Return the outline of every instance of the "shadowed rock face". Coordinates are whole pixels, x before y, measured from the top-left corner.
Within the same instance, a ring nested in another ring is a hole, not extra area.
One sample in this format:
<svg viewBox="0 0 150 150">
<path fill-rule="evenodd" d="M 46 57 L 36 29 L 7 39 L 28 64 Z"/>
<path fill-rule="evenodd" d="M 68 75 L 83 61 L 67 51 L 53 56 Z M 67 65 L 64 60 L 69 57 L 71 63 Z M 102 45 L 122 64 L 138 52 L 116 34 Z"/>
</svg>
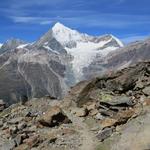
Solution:
<svg viewBox="0 0 150 150">
<path fill-rule="evenodd" d="M 149 95 L 148 89 L 149 91 L 150 77 L 150 62 L 145 62 L 143 63 L 139 63 L 136 65 L 134 65 L 131 67 L 123 69 L 121 71 L 109 73 L 110 74 L 105 74 L 104 76 L 98 77 L 90 81 L 85 82 L 78 84 L 70 91 L 71 95 L 75 95 L 75 98 L 72 97 L 73 101 L 75 99 L 76 102 L 78 106 L 82 106 L 83 105 L 89 101 L 95 100 L 94 96 L 93 98 L 93 92 L 95 97 L 95 95 L 97 95 L 96 99 L 99 99 L 101 91 L 104 92 L 104 91 L 112 94 L 113 93 L 117 95 L 124 94 L 126 94 L 131 91 L 138 97 L 138 96 L 143 94 L 145 90 L 146 95 L 145 93 L 146 96 Z M 98 90 L 98 95 L 96 94 L 97 92 Z M 106 100 L 107 98 L 107 93 L 106 95 Z"/>
<path fill-rule="evenodd" d="M 18 101 L 27 100 L 33 97 L 42 97 L 48 95 L 60 99 L 64 95 L 67 90 L 67 86 L 65 82 L 65 75 L 66 69 L 65 65 L 68 61 L 68 57 L 66 52 L 62 45 L 51 35 L 51 31 L 50 31 L 39 39 L 36 43 L 32 44 L 27 44 L 20 47 L 19 46 L 25 43 L 20 40 L 15 39 L 9 40 L 3 44 L 0 50 L 1 55 L 0 56 L 0 98 L 4 100 L 6 103 L 11 104 L 18 102 Z M 45 42 L 47 42 L 47 47 L 45 47 Z"/>
<path fill-rule="evenodd" d="M 31 97 L 31 86 L 27 83 L 22 75 L 18 72 L 17 67 L 17 62 L 15 60 L 11 62 L 11 63 L 0 69 L 0 97 L 6 102 L 10 104 L 14 103 L 23 98 L 23 96 L 26 96 Z"/>
<path fill-rule="evenodd" d="M 33 97 L 42 97 L 46 95 L 49 95 L 53 97 L 60 98 L 63 96 L 65 89 L 65 84 L 63 80 L 64 77 L 65 67 L 60 61 L 61 58 L 56 55 L 52 53 L 48 53 L 45 50 L 28 52 L 28 50 L 24 50 L 20 49 L 21 50 L 16 50 L 10 53 L 5 53 L 5 55 L 1 55 L 0 58 L 1 62 L 0 69 L 0 98 L 2 99 L 9 104 L 15 103 L 22 100 L 25 96 L 28 100 L 29 99 Z"/>
<path fill-rule="evenodd" d="M 32 47 L 38 48 L 39 49 L 43 47 L 44 46 L 46 46 L 52 49 L 53 50 L 58 52 L 62 54 L 66 54 L 67 53 L 64 47 L 53 37 L 52 32 L 51 30 L 49 31 L 43 36 L 35 43 L 34 43 Z"/>
</svg>

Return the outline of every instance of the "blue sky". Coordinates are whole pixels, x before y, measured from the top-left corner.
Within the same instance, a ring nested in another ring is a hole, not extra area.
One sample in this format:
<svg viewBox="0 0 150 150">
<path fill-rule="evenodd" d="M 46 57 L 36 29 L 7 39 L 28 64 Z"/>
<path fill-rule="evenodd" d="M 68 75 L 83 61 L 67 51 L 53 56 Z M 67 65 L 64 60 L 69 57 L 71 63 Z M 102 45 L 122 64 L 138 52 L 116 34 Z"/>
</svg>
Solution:
<svg viewBox="0 0 150 150">
<path fill-rule="evenodd" d="M 31 42 L 36 40 L 48 30 L 57 22 L 60 22 L 67 26 L 89 34 L 93 35 L 112 34 L 123 40 L 126 43 L 137 40 L 145 38 L 150 36 L 150 0 L 23 0 L 0 0 L 0 42 L 3 42 L 13 37 L 15 38 L 19 38 L 23 40 Z"/>
</svg>

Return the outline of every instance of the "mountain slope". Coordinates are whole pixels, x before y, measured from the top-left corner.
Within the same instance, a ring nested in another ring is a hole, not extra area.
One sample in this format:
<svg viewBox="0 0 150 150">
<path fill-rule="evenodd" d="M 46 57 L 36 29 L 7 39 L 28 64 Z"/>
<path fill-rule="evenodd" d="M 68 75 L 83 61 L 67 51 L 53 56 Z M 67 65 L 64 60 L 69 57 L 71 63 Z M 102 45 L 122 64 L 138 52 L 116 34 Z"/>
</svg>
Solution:
<svg viewBox="0 0 150 150">
<path fill-rule="evenodd" d="M 138 62 L 145 61 L 149 61 L 150 59 L 150 39 L 146 39 L 145 41 L 136 42 L 128 45 L 128 46 L 125 47 L 121 49 L 115 51 L 111 53 L 107 56 L 107 61 L 104 63 L 106 63 L 105 67 L 107 67 L 109 69 L 113 68 L 113 70 L 120 69 L 124 68 L 137 63 Z"/>
<path fill-rule="evenodd" d="M 87 74 L 83 72 L 84 68 L 90 69 L 89 66 L 93 63 L 99 61 L 109 53 L 123 46 L 123 45 L 118 39 L 111 35 L 98 36 L 96 37 L 81 33 L 75 30 L 73 30 L 57 22 L 53 27 L 38 40 L 33 43 L 29 44 L 17 39 L 18 40 L 13 39 L 8 41 L 4 43 L 0 50 L 1 53 L 0 58 L 0 86 L 1 90 L 0 93 L 0 97 L 6 101 L 10 104 L 25 98 L 29 99 L 33 97 L 41 97 L 47 95 L 58 98 L 59 99 L 64 96 L 67 91 L 69 87 L 73 85 L 79 81 L 86 79 Z M 7 80 L 9 82 L 7 85 Z"/>
<path fill-rule="evenodd" d="M 61 64 L 59 56 L 54 55 L 56 54 L 51 54 L 44 50 L 37 51 L 33 51 L 22 49 L 18 49 L 10 53 L 6 53 L 2 55 L 0 55 L 0 60 L 2 61 L 0 67 L 0 97 L 6 101 L 10 104 L 20 100 L 24 97 L 28 98 L 29 99 L 33 97 L 39 97 L 47 95 L 52 95 L 50 96 L 55 97 L 60 98 L 63 94 L 66 86 L 63 84 L 65 84 L 63 80 L 64 76 L 65 66 Z"/>
</svg>

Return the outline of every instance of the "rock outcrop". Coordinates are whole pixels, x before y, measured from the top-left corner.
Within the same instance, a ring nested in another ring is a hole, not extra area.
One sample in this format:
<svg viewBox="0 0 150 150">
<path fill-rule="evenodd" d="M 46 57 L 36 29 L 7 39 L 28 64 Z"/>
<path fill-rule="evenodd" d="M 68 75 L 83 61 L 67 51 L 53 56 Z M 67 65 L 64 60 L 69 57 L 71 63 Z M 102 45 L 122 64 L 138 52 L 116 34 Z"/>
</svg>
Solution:
<svg viewBox="0 0 150 150">
<path fill-rule="evenodd" d="M 57 126 L 64 123 L 69 123 L 71 122 L 68 118 L 63 112 L 60 107 L 56 106 L 52 108 L 49 109 L 51 110 L 47 110 L 44 114 L 39 120 L 39 123 L 44 126 L 47 126 L 52 127 Z"/>
</svg>

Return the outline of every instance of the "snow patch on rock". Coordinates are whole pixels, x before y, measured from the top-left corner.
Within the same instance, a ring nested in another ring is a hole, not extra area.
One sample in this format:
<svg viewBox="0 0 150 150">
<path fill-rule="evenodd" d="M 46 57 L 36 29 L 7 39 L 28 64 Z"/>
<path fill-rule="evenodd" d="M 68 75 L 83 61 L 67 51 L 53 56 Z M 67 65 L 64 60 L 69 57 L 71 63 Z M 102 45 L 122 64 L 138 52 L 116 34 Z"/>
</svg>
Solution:
<svg viewBox="0 0 150 150">
<path fill-rule="evenodd" d="M 102 47 L 110 41 L 110 40 L 108 41 L 102 41 L 98 43 L 86 42 L 88 43 L 79 42 L 75 48 L 70 49 L 66 47 L 67 52 L 73 56 L 72 66 L 75 77 L 77 82 L 81 80 L 83 75 L 83 68 L 88 67 L 94 60 L 97 54 L 102 55 L 103 57 L 107 55 L 107 54 L 113 50 L 115 50 L 118 48 L 116 47 L 108 47 L 104 49 L 99 49 Z"/>
</svg>

